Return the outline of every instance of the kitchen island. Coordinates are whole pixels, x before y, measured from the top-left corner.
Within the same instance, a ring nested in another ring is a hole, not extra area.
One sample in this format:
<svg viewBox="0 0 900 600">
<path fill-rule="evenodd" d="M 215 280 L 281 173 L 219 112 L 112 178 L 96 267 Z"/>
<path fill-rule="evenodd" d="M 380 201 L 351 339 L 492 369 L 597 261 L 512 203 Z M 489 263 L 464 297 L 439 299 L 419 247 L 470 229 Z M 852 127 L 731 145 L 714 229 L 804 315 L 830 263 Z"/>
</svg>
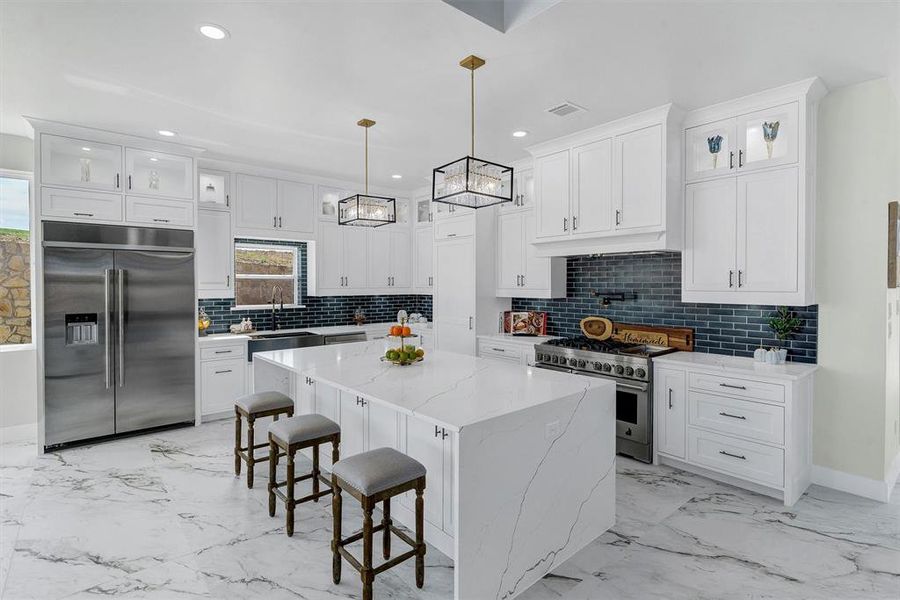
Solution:
<svg viewBox="0 0 900 600">
<path fill-rule="evenodd" d="M 277 389 L 294 397 L 299 413 L 317 412 L 340 423 L 342 430 L 341 457 L 388 445 L 421 461 L 428 471 L 425 498 L 425 540 L 454 560 L 455 598 L 513 598 L 611 527 L 614 521 L 615 483 L 615 387 L 612 382 L 445 352 L 430 352 L 424 361 L 404 368 L 379 360 L 385 346 L 383 340 L 331 346 L 268 352 L 254 354 L 255 391 Z M 414 523 L 411 502 L 407 497 L 391 507 L 393 516 L 408 527 Z"/>
</svg>

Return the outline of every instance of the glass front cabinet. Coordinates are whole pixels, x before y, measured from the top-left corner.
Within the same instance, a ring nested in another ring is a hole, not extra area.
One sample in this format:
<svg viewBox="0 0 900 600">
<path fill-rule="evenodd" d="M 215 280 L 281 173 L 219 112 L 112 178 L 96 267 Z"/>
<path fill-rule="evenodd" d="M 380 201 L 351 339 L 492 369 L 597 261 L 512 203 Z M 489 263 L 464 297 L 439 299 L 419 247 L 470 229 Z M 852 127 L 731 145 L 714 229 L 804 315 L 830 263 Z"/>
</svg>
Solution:
<svg viewBox="0 0 900 600">
<path fill-rule="evenodd" d="M 690 128 L 685 133 L 685 177 L 688 182 L 782 165 L 792 164 L 798 162 L 798 104 L 794 102 Z"/>
<path fill-rule="evenodd" d="M 41 136 L 41 184 L 115 192 L 123 189 L 121 175 L 123 150 L 121 146 L 53 135 L 45 134 Z"/>
<path fill-rule="evenodd" d="M 230 208 L 230 192 L 229 188 L 230 178 L 230 174 L 226 172 L 206 169 L 198 169 L 198 201 L 201 207 L 210 209 L 225 210 Z"/>
<path fill-rule="evenodd" d="M 159 196 L 186 199 L 193 199 L 193 160 L 189 157 L 166 154 L 159 152 L 126 148 L 125 155 L 127 178 L 126 190 L 130 193 L 148 196 Z"/>
</svg>

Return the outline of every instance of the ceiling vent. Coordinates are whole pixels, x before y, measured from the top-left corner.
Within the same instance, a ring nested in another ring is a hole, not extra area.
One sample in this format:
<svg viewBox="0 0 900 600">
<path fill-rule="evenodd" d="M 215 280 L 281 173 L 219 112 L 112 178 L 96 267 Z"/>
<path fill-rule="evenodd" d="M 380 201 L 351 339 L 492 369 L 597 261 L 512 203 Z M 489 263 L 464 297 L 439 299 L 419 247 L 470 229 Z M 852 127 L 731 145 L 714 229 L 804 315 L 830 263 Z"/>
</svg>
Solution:
<svg viewBox="0 0 900 600">
<path fill-rule="evenodd" d="M 547 109 L 547 112 L 560 117 L 564 117 L 579 112 L 588 110 L 586 108 L 569 101 L 565 100 L 559 104 Z"/>
</svg>

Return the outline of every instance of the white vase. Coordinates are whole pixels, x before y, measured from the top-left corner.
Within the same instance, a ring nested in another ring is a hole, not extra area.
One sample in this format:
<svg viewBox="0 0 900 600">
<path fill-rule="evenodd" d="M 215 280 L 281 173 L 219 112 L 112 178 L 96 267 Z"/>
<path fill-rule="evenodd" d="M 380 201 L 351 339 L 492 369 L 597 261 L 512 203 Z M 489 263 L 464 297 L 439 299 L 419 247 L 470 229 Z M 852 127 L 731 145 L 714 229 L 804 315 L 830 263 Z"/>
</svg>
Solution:
<svg viewBox="0 0 900 600">
<path fill-rule="evenodd" d="M 777 352 L 778 364 L 784 364 L 786 361 L 787 353 L 787 349 L 781 348 L 783 349 L 778 349 Z"/>
<path fill-rule="evenodd" d="M 766 356 L 767 352 L 765 348 L 759 348 L 754 351 L 754 358 L 755 362 L 762 363 L 766 363 Z"/>
</svg>

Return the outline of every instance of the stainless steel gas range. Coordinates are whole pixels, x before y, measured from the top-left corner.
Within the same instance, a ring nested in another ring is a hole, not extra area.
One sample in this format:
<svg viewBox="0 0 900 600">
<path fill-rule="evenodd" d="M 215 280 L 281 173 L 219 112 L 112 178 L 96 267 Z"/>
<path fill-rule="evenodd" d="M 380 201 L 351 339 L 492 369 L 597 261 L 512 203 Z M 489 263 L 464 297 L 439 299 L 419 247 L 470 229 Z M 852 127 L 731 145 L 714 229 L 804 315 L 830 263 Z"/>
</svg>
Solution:
<svg viewBox="0 0 900 600">
<path fill-rule="evenodd" d="M 619 342 L 611 340 L 599 341 L 580 336 L 553 340 L 535 345 L 536 357 L 536 367 L 613 380 L 616 384 L 617 452 L 644 462 L 652 462 L 652 357 L 675 351 L 675 348 Z"/>
</svg>

